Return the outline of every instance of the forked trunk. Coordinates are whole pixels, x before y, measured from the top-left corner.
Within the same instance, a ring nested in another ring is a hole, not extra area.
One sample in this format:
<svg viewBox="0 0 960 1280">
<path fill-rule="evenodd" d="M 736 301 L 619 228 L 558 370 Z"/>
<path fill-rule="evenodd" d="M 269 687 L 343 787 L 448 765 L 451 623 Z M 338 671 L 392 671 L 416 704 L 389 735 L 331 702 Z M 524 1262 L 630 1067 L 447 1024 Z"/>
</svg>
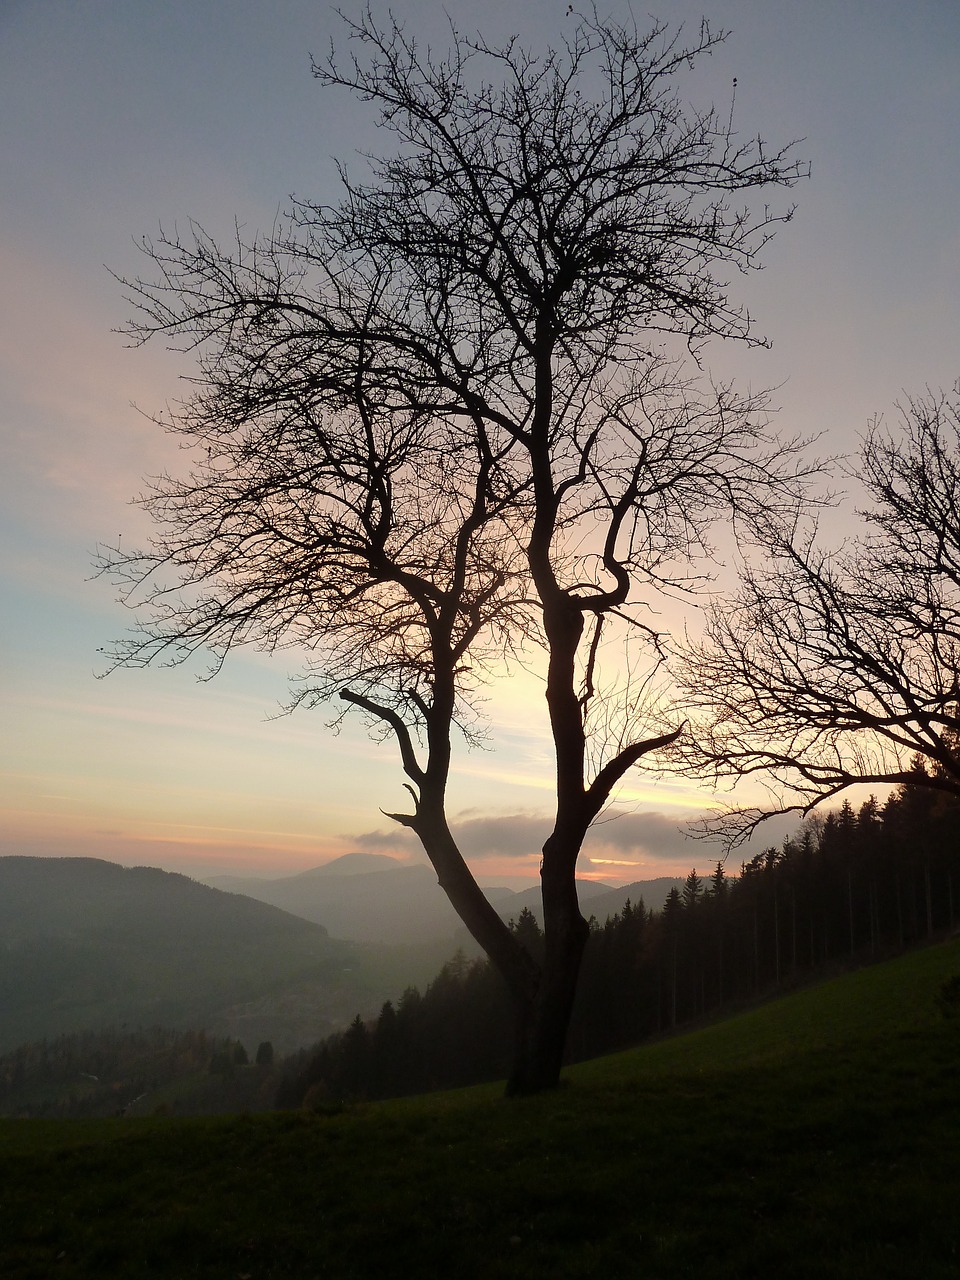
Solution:
<svg viewBox="0 0 960 1280">
<path fill-rule="evenodd" d="M 544 959 L 540 967 L 498 915 L 468 869 L 447 826 L 440 801 L 429 805 L 421 800 L 419 813 L 407 823 L 414 827 L 438 874 L 439 882 L 464 923 L 506 981 L 512 997 L 516 1016 L 514 1060 L 506 1091 L 511 1096 L 535 1093 L 557 1087 L 583 953 L 590 931 L 580 912 L 575 880 L 576 846 L 553 835 L 545 846 L 541 876 L 544 914 Z"/>
</svg>

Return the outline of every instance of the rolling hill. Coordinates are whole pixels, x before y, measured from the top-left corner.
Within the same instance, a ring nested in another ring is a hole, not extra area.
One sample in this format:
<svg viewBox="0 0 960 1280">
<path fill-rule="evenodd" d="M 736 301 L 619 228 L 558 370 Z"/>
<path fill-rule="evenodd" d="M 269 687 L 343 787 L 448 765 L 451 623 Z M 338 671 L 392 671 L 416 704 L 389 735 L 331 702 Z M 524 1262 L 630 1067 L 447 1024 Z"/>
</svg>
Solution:
<svg viewBox="0 0 960 1280">
<path fill-rule="evenodd" d="M 249 896 L 321 925 L 335 938 L 397 945 L 418 943 L 426 939 L 447 939 L 451 951 L 455 949 L 463 926 L 438 884 L 435 871 L 424 865 L 405 866 L 383 855 L 356 854 L 345 857 L 295 875 L 271 879 L 216 877 L 207 881 L 220 889 Z M 511 889 L 486 889 L 489 898 L 497 905 L 513 897 Z"/>
<path fill-rule="evenodd" d="M 433 869 L 422 865 L 406 866 L 385 855 L 351 854 L 295 875 L 270 879 L 224 876 L 209 879 L 207 883 L 227 892 L 245 895 L 324 926 L 333 938 L 398 945 L 446 939 L 451 950 L 461 945 L 470 953 L 478 951 L 441 889 Z M 682 880 L 661 878 L 616 888 L 595 881 L 578 880 L 578 891 L 585 916 L 595 915 L 601 922 L 621 909 L 628 898 L 635 904 L 642 896 L 647 907 L 659 910 L 673 885 L 682 886 Z M 519 893 L 505 887 L 486 887 L 483 891 L 504 919 L 516 918 L 525 907 L 543 923 L 539 884 L 535 884 Z"/>
<path fill-rule="evenodd" d="M 244 896 L 225 893 L 180 875 L 144 867 L 127 868 L 99 859 L 14 857 L 0 857 L 0 1051 L 26 1041 L 70 1031 L 122 1024 L 204 1027 L 214 1033 L 240 1035 L 246 1041 L 268 1038 L 289 1049 L 308 1042 L 349 1021 L 359 1009 L 372 1010 L 394 990 L 377 978 L 361 948 L 330 938 L 321 926 Z"/>
<path fill-rule="evenodd" d="M 220 877 L 216 887 L 151 867 L 126 868 L 97 858 L 0 857 L 0 1053 L 30 1040 L 110 1026 L 202 1027 L 212 1034 L 235 1036 L 251 1047 L 268 1038 L 281 1053 L 314 1042 L 363 1013 L 367 1017 L 409 985 L 428 982 L 459 945 L 472 954 L 478 953 L 428 867 L 400 865 L 383 855 L 356 854 L 291 877 L 263 880 Z M 643 892 L 649 904 L 656 904 L 655 881 L 618 890 L 586 881 L 580 886 L 586 912 L 603 918 Z M 501 887 L 485 891 L 505 918 L 516 917 L 525 906 L 540 915 L 538 887 L 519 893 Z"/>
</svg>

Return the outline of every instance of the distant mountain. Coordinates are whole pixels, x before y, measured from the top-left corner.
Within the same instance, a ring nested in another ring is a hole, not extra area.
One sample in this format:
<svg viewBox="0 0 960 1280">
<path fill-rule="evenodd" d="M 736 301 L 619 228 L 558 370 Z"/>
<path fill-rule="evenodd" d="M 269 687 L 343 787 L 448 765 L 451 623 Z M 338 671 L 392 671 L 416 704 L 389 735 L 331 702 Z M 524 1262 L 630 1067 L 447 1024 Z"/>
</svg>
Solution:
<svg viewBox="0 0 960 1280">
<path fill-rule="evenodd" d="M 542 926 L 543 918 L 540 884 L 535 884 L 528 889 L 512 894 L 509 898 L 501 897 L 493 901 L 499 914 L 504 920 L 516 919 L 520 912 L 525 908 L 530 910 Z M 583 913 L 587 916 L 591 914 L 593 902 L 610 891 L 610 885 L 578 879 L 577 884 L 578 895 Z"/>
<path fill-rule="evenodd" d="M 461 945 L 469 952 L 476 950 L 429 866 L 406 866 L 381 855 L 349 854 L 332 862 L 292 876 L 268 880 L 236 877 L 219 877 L 209 882 L 222 889 L 246 895 L 323 925 L 332 937 L 362 942 L 394 945 L 448 939 L 451 949 Z M 660 909 L 671 887 L 683 885 L 683 879 L 661 878 L 617 888 L 593 881 L 577 880 L 580 902 L 585 916 L 595 915 L 600 922 L 620 911 L 628 898 L 635 903 L 642 897 L 647 908 Z M 504 920 L 514 919 L 527 907 L 542 925 L 542 910 L 539 883 L 519 893 L 504 887 L 484 887 L 484 893 Z M 351 869 L 378 865 L 381 858 L 393 866 L 354 873 Z M 348 874 L 334 870 L 340 862 L 347 864 Z M 375 865 L 366 861 L 371 857 L 379 860 Z"/>
<path fill-rule="evenodd" d="M 602 924 L 610 917 L 620 912 L 628 899 L 635 905 L 642 899 L 647 909 L 660 910 L 673 886 L 682 888 L 685 880 L 663 877 L 614 888 L 603 882 L 577 880 L 577 889 L 582 913 L 587 918 L 594 916 Z M 524 907 L 530 909 L 541 925 L 543 921 L 540 887 L 535 885 L 529 889 L 514 894 L 509 898 L 498 898 L 495 903 L 498 913 L 505 919 L 515 918 Z"/>
<path fill-rule="evenodd" d="M 255 896 L 251 891 L 258 885 L 264 886 L 283 883 L 291 886 L 295 883 L 302 886 L 316 880 L 325 880 L 331 877 L 366 875 L 374 872 L 404 869 L 407 864 L 392 856 L 361 851 L 342 855 L 327 862 L 301 872 L 279 877 L 269 876 L 218 875 L 205 877 L 203 883 L 226 892 L 239 893 Z"/>
<path fill-rule="evenodd" d="M 634 906 L 642 899 L 646 908 L 660 911 L 672 887 L 682 889 L 684 879 L 663 877 L 618 887 L 599 882 L 578 880 L 577 887 L 582 913 L 588 918 L 594 915 L 600 924 L 621 911 L 628 899 Z M 500 915 L 505 919 L 515 918 L 524 907 L 530 909 L 542 927 L 543 917 L 539 885 L 495 903 Z"/>
<path fill-rule="evenodd" d="M 333 938 L 392 945 L 419 943 L 429 939 L 449 939 L 454 949 L 463 925 L 439 885 L 431 867 L 397 865 L 394 859 L 387 860 L 395 865 L 387 869 L 341 874 L 328 870 L 332 863 L 293 876 L 269 880 L 217 877 L 217 887 L 246 895 L 324 926 Z M 506 887 L 483 890 L 494 904 L 516 897 Z M 358 854 L 346 858 L 378 856 Z"/>
<path fill-rule="evenodd" d="M 671 889 L 675 887 L 681 890 L 684 884 L 684 878 L 661 877 L 650 880 L 634 882 L 628 885 L 615 888 L 604 886 L 603 892 L 592 896 L 585 902 L 581 899 L 585 915 L 594 915 L 601 924 L 608 918 L 620 912 L 628 899 L 635 907 L 642 898 L 646 910 L 661 910 Z"/>
<path fill-rule="evenodd" d="M 347 855 L 346 871 L 320 867 L 293 877 L 269 881 L 220 878 L 221 889 L 153 868 L 129 868 L 92 858 L 0 857 L 0 1053 L 22 1043 L 74 1031 L 124 1026 L 191 1027 L 240 1038 L 250 1048 L 269 1038 L 281 1053 L 315 1041 L 362 1013 L 366 1017 L 408 985 L 428 982 L 457 946 L 477 952 L 428 867 L 393 865 L 381 870 L 381 855 Z M 578 883 L 585 912 L 602 920 L 620 909 L 627 897 L 658 908 L 675 881 L 664 879 L 614 889 L 591 882 Z M 526 905 L 541 919 L 538 885 L 518 894 L 504 888 L 484 890 L 504 919 L 516 918 Z M 243 892 L 224 892 L 227 882 Z"/>
<path fill-rule="evenodd" d="M 126 868 L 99 859 L 16 857 L 0 857 L 0 1052 L 27 1041 L 71 1031 L 129 1024 L 204 1028 L 216 1033 L 274 1040 L 278 1049 L 309 1043 L 350 1020 L 359 1009 L 372 1010 L 395 990 L 373 977 L 361 948 L 329 938 L 323 927 L 246 896 L 225 893 L 180 875 L 146 867 Z"/>
<path fill-rule="evenodd" d="M 310 879 L 320 876 L 365 874 L 376 871 L 399 869 L 405 865 L 400 860 L 387 855 L 365 852 L 361 851 L 344 854 L 320 866 L 313 868 L 294 877 L 299 880 Z"/>
</svg>

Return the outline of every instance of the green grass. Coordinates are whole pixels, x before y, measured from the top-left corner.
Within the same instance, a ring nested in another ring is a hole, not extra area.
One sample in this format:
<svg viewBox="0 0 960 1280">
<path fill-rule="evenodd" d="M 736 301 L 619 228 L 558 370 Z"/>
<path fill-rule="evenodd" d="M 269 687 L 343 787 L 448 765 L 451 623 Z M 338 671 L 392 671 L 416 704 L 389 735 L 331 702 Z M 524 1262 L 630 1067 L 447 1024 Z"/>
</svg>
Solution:
<svg viewBox="0 0 960 1280">
<path fill-rule="evenodd" d="M 960 1102 L 956 1078 L 960 1022 L 942 1019 L 935 1001 L 942 981 L 960 970 L 960 943 L 955 942 L 851 974 L 696 1032 L 570 1069 L 566 1086 L 550 1096 L 507 1102 L 494 1086 L 358 1107 L 333 1115 L 294 1113 L 224 1119 L 72 1122 L 8 1121 L 0 1124 L 0 1275 L 14 1277 L 336 1277 L 674 1277 L 956 1277 L 960 1272 Z"/>
</svg>

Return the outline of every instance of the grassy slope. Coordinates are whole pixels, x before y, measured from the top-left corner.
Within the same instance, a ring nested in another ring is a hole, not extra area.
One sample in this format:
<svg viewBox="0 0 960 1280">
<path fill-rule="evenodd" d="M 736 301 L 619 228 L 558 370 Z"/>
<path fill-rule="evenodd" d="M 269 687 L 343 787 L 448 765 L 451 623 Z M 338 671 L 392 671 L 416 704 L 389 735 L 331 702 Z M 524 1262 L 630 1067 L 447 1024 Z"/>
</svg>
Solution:
<svg viewBox="0 0 960 1280">
<path fill-rule="evenodd" d="M 338 1115 L 293 1114 L 197 1121 L 3 1122 L 0 1132 L 0 1273 L 6 1276 L 178 1276 L 269 1277 L 536 1277 L 545 1276 L 746 1277 L 955 1277 L 960 1271 L 960 1106 L 956 1078 L 960 1025 L 941 1019 L 934 1000 L 942 980 L 960 970 L 960 941 L 835 980 L 696 1033 L 570 1069 L 568 1086 L 552 1096 L 507 1103 L 487 1087 L 357 1108 Z"/>
</svg>

